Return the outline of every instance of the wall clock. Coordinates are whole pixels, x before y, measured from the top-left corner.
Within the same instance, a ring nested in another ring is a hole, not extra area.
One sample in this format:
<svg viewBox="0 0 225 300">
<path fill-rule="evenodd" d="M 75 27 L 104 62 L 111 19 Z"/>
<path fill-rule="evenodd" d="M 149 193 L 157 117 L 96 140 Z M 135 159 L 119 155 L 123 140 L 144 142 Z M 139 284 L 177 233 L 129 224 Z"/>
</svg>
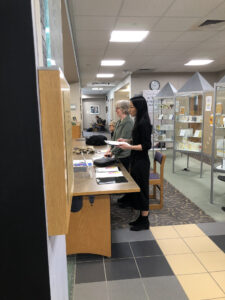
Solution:
<svg viewBox="0 0 225 300">
<path fill-rule="evenodd" d="M 159 90 L 160 88 L 160 82 L 157 80 L 152 80 L 149 84 L 149 88 L 152 90 Z"/>
</svg>

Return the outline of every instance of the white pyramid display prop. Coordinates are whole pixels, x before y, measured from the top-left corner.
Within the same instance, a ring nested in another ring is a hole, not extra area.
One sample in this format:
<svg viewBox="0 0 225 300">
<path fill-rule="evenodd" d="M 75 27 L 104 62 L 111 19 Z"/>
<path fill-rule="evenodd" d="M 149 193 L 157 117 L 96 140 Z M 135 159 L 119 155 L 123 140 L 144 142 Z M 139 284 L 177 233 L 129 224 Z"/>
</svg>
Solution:
<svg viewBox="0 0 225 300">
<path fill-rule="evenodd" d="M 225 74 L 219 81 L 219 83 L 225 83 Z"/>
<path fill-rule="evenodd" d="M 156 96 L 156 98 L 173 98 L 174 96 L 177 92 L 176 88 L 169 82 L 159 91 L 159 92 Z"/>
<path fill-rule="evenodd" d="M 212 91 L 213 89 L 213 88 L 203 76 L 198 72 L 196 72 L 184 85 L 181 89 L 178 90 L 178 93 L 184 93 L 199 92 L 203 92 Z"/>
</svg>

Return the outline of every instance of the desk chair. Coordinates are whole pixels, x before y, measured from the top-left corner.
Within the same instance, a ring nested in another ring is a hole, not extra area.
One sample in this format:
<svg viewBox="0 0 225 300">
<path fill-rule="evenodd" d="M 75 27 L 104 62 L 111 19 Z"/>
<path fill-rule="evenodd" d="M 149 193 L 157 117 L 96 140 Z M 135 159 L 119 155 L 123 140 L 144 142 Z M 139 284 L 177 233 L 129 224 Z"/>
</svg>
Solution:
<svg viewBox="0 0 225 300">
<path fill-rule="evenodd" d="M 149 184 L 152 185 L 153 185 L 153 194 L 150 194 L 150 199 L 156 199 L 156 188 L 158 188 L 160 192 L 160 196 L 159 203 L 150 204 L 149 206 L 150 210 L 159 209 L 161 209 L 163 206 L 163 178 L 164 166 L 166 158 L 166 155 L 164 155 L 161 153 L 157 151 L 155 152 L 154 161 L 153 172 L 150 172 L 149 180 Z M 160 172 L 158 175 L 157 170 L 157 164 L 161 165 L 160 166 Z"/>
</svg>

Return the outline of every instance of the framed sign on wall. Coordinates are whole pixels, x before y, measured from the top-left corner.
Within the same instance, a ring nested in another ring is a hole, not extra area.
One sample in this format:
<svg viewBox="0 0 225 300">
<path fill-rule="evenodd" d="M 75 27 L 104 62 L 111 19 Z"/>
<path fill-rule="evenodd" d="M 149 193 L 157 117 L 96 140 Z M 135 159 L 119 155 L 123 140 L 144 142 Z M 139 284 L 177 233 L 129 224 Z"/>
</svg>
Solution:
<svg viewBox="0 0 225 300">
<path fill-rule="evenodd" d="M 90 112 L 88 113 L 93 114 L 99 114 L 100 112 L 99 105 L 91 105 L 90 108 Z"/>
</svg>

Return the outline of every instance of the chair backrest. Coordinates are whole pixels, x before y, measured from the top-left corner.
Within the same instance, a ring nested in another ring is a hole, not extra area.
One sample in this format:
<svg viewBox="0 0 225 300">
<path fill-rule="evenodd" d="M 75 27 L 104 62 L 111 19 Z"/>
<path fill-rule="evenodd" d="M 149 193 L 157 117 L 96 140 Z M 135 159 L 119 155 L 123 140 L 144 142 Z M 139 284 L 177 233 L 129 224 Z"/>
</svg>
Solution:
<svg viewBox="0 0 225 300">
<path fill-rule="evenodd" d="M 154 173 L 156 173 L 156 163 L 158 162 L 160 165 L 160 179 L 163 179 L 164 164 L 165 164 L 166 155 L 165 155 L 158 151 L 155 152 L 154 161 Z"/>
</svg>

